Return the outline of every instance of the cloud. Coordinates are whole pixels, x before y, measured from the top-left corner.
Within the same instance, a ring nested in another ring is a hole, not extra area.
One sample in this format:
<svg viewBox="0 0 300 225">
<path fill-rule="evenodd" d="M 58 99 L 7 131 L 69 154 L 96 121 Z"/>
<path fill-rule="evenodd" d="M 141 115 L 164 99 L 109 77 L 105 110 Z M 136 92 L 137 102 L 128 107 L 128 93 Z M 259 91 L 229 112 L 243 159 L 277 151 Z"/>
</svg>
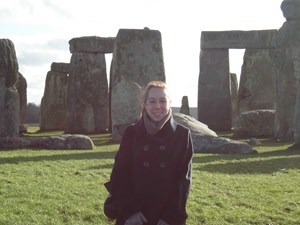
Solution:
<svg viewBox="0 0 300 225">
<path fill-rule="evenodd" d="M 35 45 L 35 48 L 22 48 L 20 52 L 17 55 L 17 57 L 19 65 L 26 66 L 42 66 L 46 64 L 50 64 L 55 61 L 59 60 L 60 62 L 61 60 L 65 61 L 66 57 L 70 55 L 69 50 L 67 49 L 61 48 L 59 48 L 63 46 L 58 45 L 54 45 L 58 43 L 52 42 L 54 43 L 49 43 L 51 47 L 42 46 L 38 49 Z"/>
<path fill-rule="evenodd" d="M 0 18 L 1 20 L 11 17 L 13 14 L 11 10 L 7 8 L 0 8 Z"/>
</svg>

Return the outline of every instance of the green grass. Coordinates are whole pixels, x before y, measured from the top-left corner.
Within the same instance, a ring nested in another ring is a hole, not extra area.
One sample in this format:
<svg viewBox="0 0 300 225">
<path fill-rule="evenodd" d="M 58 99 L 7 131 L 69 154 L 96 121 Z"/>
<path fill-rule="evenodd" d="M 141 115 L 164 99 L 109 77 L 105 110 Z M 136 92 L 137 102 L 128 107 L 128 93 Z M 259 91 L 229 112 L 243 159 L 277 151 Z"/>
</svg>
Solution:
<svg viewBox="0 0 300 225">
<path fill-rule="evenodd" d="M 118 144 L 112 144 L 110 134 L 90 135 L 96 146 L 93 150 L 76 151 L 54 150 L 37 150 L 29 149 L 0 151 L 0 225 L 45 224 L 49 225 L 70 224 L 74 225 L 89 224 L 114 224 L 107 220 L 102 212 L 102 206 L 107 193 L 103 185 L 109 178 L 115 154 L 118 148 Z M 300 149 L 289 150 L 292 143 L 278 143 L 268 139 L 262 139 L 262 145 L 255 148 L 259 153 L 252 155 L 229 155 L 195 154 L 193 160 L 193 178 L 192 187 L 188 204 L 188 225 L 199 225 L 254 224 L 293 225 L 299 224 L 300 218 Z M 43 133 L 34 128 L 30 128 L 28 136 L 44 136 L 62 133 L 60 131 Z"/>
</svg>

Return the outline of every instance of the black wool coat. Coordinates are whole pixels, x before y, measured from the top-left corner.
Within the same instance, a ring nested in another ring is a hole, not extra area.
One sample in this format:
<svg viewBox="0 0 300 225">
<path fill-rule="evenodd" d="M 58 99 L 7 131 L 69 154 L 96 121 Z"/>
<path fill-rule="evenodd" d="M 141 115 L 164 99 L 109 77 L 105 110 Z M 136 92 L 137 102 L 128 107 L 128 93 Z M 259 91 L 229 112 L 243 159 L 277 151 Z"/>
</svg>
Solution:
<svg viewBox="0 0 300 225">
<path fill-rule="evenodd" d="M 186 204 L 190 189 L 193 148 L 191 136 L 189 129 L 179 124 L 171 117 L 159 132 L 154 135 L 148 135 L 142 118 L 134 125 L 129 126 L 126 130 L 115 158 L 115 161 L 110 180 L 113 196 L 116 201 L 119 217 L 116 222 L 117 225 L 123 225 L 127 218 L 139 211 L 142 212 L 148 221 L 147 225 L 157 225 L 158 221 L 161 219 L 171 225 L 184 225 L 187 217 L 186 208 Z"/>
</svg>

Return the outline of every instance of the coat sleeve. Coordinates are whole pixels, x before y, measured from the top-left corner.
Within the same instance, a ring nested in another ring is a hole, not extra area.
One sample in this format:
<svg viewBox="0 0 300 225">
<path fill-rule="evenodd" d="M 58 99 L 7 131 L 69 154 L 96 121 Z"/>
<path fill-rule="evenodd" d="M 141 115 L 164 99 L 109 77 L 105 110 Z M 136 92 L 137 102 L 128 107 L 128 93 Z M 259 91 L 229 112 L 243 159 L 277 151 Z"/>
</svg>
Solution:
<svg viewBox="0 0 300 225">
<path fill-rule="evenodd" d="M 115 160 L 110 179 L 111 183 L 112 193 L 115 200 L 116 201 L 117 211 L 121 218 L 126 219 L 130 216 L 141 210 L 138 204 L 132 191 L 131 184 L 131 170 L 132 156 L 134 149 L 134 126 L 131 126 L 126 129 L 125 134 L 124 134 L 118 151 L 115 157 Z"/>
<path fill-rule="evenodd" d="M 180 225 L 184 225 L 187 218 L 186 207 L 187 199 L 188 199 L 191 182 L 192 176 L 191 178 L 192 172 L 192 165 L 193 145 L 190 131 L 188 131 L 188 135 L 184 135 L 187 137 L 187 143 L 186 147 L 182 152 L 179 157 L 178 167 L 176 179 L 176 184 L 170 193 L 169 200 L 163 215 L 161 219 L 165 221 L 169 224 Z"/>
</svg>

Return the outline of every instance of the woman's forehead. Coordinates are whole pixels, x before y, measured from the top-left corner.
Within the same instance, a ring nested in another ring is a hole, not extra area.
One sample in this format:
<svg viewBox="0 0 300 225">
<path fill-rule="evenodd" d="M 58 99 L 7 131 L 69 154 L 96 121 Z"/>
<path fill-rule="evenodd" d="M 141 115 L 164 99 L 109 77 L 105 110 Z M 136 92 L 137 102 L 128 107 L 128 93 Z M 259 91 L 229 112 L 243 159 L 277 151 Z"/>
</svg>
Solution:
<svg viewBox="0 0 300 225">
<path fill-rule="evenodd" d="M 168 96 L 168 92 L 167 89 L 158 87 L 154 87 L 150 89 L 148 93 L 148 98 L 159 97 L 166 97 Z"/>
</svg>

